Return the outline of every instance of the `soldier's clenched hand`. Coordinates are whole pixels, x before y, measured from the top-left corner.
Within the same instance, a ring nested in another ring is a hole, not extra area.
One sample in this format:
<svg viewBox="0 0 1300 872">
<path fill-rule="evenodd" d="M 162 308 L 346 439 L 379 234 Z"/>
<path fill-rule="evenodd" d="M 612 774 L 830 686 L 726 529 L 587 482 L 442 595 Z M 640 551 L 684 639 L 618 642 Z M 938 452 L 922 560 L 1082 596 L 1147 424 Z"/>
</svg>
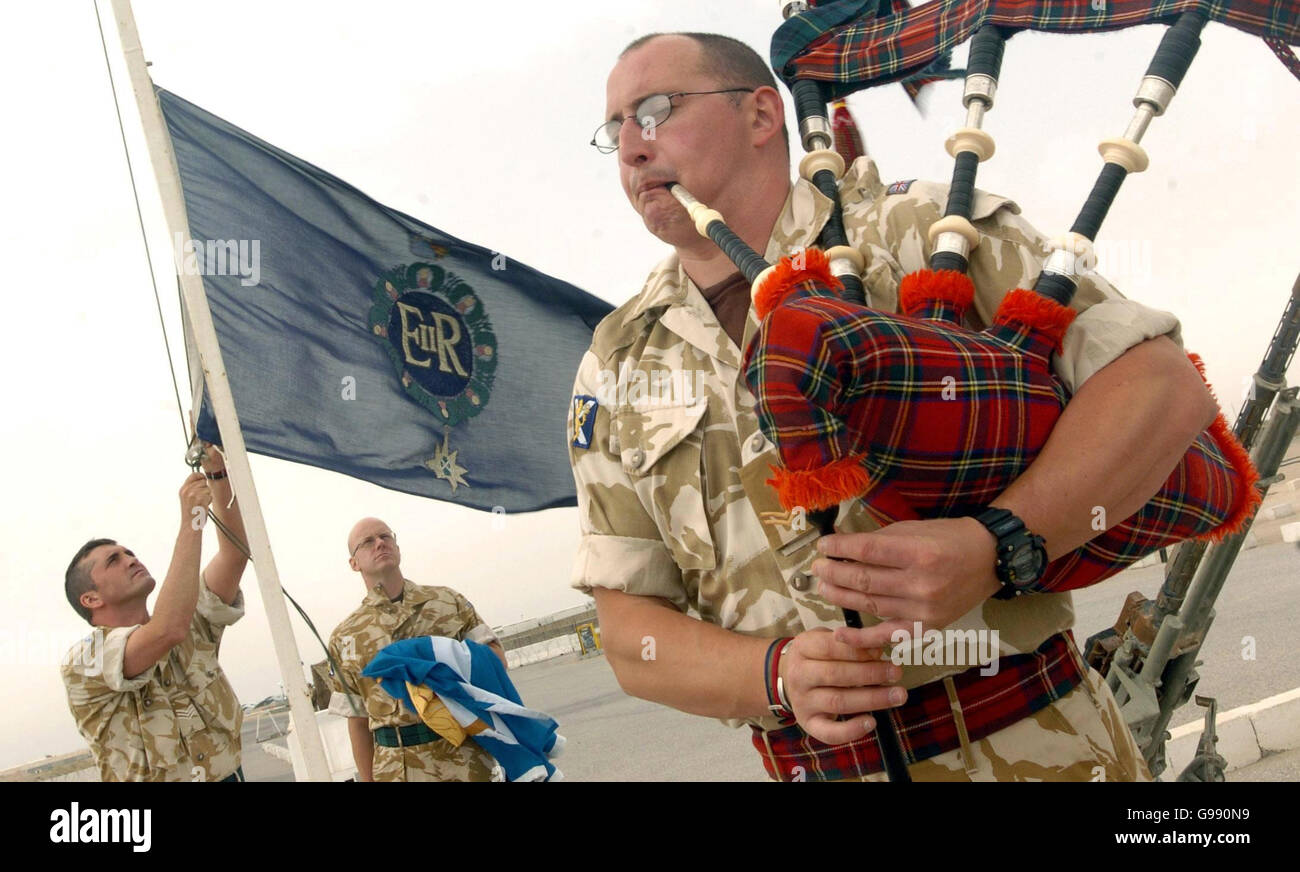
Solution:
<svg viewBox="0 0 1300 872">
<path fill-rule="evenodd" d="M 188 524 L 195 518 L 202 516 L 194 509 L 199 508 L 205 512 L 212 498 L 208 483 L 203 473 L 194 472 L 187 477 L 180 490 L 180 498 L 182 517 L 182 522 Z"/>
<path fill-rule="evenodd" d="M 841 744 L 860 739 L 875 728 L 875 719 L 864 713 L 899 706 L 907 697 L 903 688 L 889 685 L 901 679 L 902 668 L 882 658 L 882 650 L 857 648 L 836 641 L 830 629 L 819 628 L 801 633 L 781 653 L 780 671 L 787 697 L 798 721 L 807 733 L 828 744 Z M 847 720 L 839 720 L 839 716 L 852 716 Z"/>
</svg>

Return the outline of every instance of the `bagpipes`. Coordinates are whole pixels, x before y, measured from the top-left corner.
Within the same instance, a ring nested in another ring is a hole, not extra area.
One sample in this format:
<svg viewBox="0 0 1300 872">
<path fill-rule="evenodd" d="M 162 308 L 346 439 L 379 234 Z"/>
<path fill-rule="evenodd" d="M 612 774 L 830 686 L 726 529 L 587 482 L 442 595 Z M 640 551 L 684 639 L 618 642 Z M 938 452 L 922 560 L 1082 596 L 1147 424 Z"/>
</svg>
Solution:
<svg viewBox="0 0 1300 872">
<path fill-rule="evenodd" d="M 1186 12 L 1166 33 L 1135 97 L 1137 112 L 1125 135 L 1100 144 L 1106 164 L 1068 236 L 1058 240 L 1033 289 L 1009 291 L 988 329 L 978 333 L 961 327 L 975 290 L 965 273 L 969 252 L 980 240 L 970 220 L 976 167 L 993 153 L 993 139 L 979 127 L 995 95 L 1004 38 L 995 26 L 982 27 L 972 42 L 965 93 L 968 123 L 947 141 L 956 163 L 944 218 L 931 226 L 931 269 L 905 276 L 899 288 L 901 315 L 882 312 L 838 294 L 836 274 L 848 264 L 837 248 L 785 259 L 755 286 L 754 305 L 762 326 L 746 357 L 746 377 L 755 394 L 761 426 L 780 449 L 783 466 L 773 479 L 784 508 L 825 509 L 857 496 L 879 523 L 975 514 L 1007 488 L 1032 462 L 1046 442 L 1068 396 L 1049 366 L 1075 313 L 1068 306 L 1080 273 L 1091 262 L 1091 243 L 1126 174 L 1144 169 L 1148 159 L 1138 143 L 1152 117 L 1163 113 L 1197 49 L 1204 17 Z M 1257 498 L 1250 461 L 1221 416 L 1194 442 L 1156 496 L 1134 515 L 1114 524 L 1084 546 L 1051 562 L 1039 582 L 1043 589 L 1059 591 L 1085 586 L 1111 575 L 1159 548 L 1188 539 L 1226 536 L 1248 516 Z M 801 173 L 826 193 L 838 156 L 823 146 L 804 157 Z M 796 98 L 797 110 L 813 102 Z"/>
<path fill-rule="evenodd" d="M 702 234 L 713 240 L 751 282 L 760 329 L 745 355 L 744 369 L 764 434 L 778 447 L 782 465 L 772 480 L 784 509 L 804 508 L 826 532 L 832 532 L 836 506 L 857 498 L 878 523 L 972 515 L 983 509 L 1027 469 L 1044 446 L 1069 397 L 1050 365 L 1075 314 L 1068 305 L 1091 256 L 1091 243 L 1126 174 L 1146 169 L 1147 157 L 1138 143 L 1152 118 L 1163 113 L 1198 48 L 1205 17 L 1189 11 L 1168 29 L 1134 99 L 1138 111 L 1124 136 L 1101 143 L 1105 166 L 1068 236 L 1058 240 L 1033 289 L 1010 290 L 988 329 L 976 333 L 961 324 L 975 290 L 966 274 L 969 253 L 981 240 L 970 220 L 976 167 L 993 153 L 993 139 L 979 127 L 995 95 L 1004 37 L 994 24 L 981 28 L 972 44 L 964 97 L 968 122 L 947 143 L 956 163 L 945 216 L 931 227 L 931 268 L 905 276 L 899 290 L 901 315 L 870 308 L 859 277 L 865 265 L 861 252 L 848 245 L 839 211 L 838 183 L 845 162 L 832 148 L 823 95 L 816 82 L 800 79 L 791 86 L 806 154 L 799 169 L 835 206 L 815 248 L 770 265 L 727 228 L 721 217 L 677 185 L 669 186 Z M 1063 591 L 1100 581 L 1160 548 L 1189 539 L 1223 538 L 1249 519 L 1259 499 L 1251 461 L 1221 416 L 1195 440 L 1157 494 L 1137 513 L 1105 528 L 1095 539 L 1049 563 L 1038 584 L 1045 590 Z M 881 717 L 877 732 L 891 781 L 907 779 L 889 719 Z M 849 626 L 862 626 L 856 613 L 845 611 Z"/>
</svg>

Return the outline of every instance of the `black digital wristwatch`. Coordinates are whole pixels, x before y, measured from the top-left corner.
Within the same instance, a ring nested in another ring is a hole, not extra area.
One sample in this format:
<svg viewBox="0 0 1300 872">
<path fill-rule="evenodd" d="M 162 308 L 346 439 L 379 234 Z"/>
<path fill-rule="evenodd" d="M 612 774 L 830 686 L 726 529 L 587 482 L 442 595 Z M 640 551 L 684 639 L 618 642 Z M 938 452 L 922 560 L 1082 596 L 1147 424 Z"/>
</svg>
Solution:
<svg viewBox="0 0 1300 872">
<path fill-rule="evenodd" d="M 1042 577 L 1048 562 L 1043 538 L 1028 531 L 1021 519 L 1009 510 L 995 507 L 990 507 L 974 516 L 997 540 L 995 570 L 996 576 L 1003 585 L 1002 590 L 995 594 L 996 598 L 1007 599 L 1029 592 L 1034 584 Z"/>
</svg>

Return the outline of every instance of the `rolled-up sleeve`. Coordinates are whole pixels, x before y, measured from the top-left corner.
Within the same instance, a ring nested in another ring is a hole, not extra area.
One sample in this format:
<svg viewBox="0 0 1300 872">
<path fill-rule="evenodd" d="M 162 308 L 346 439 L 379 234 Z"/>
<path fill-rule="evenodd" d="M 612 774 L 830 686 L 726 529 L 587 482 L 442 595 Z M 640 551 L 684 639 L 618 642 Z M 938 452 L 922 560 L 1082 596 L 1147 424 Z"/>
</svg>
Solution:
<svg viewBox="0 0 1300 872">
<path fill-rule="evenodd" d="M 201 577 L 198 597 L 195 611 L 215 627 L 225 627 L 233 624 L 242 618 L 245 613 L 243 590 L 238 591 L 233 601 L 228 604 L 208 588 L 205 578 Z"/>
<path fill-rule="evenodd" d="M 575 560 L 572 586 L 589 594 L 593 586 L 616 590 L 636 595 L 660 597 L 672 602 L 680 609 L 685 609 L 687 604 L 679 569 L 666 546 L 661 541 L 583 533 Z"/>
<path fill-rule="evenodd" d="M 1181 327 L 1176 316 L 1126 298 L 1096 270 L 1081 274 L 1070 306 L 1079 312 L 1063 338 L 1061 352 L 1053 357 L 1053 369 L 1072 394 L 1091 376 L 1135 346 L 1163 335 L 1182 346 Z M 1048 239 L 1018 214 L 1018 209 L 1011 201 L 980 192 L 976 214 L 985 213 L 975 224 L 983 237 L 971 256 L 971 274 L 977 289 L 976 307 L 987 322 L 1006 291 L 1019 287 L 1031 289 L 1049 253 Z"/>
<path fill-rule="evenodd" d="M 478 643 L 486 645 L 493 643 L 499 643 L 499 639 L 488 624 L 483 620 L 471 602 L 460 593 L 453 591 L 458 604 L 458 612 L 462 625 L 465 629 L 461 638 Z"/>
<path fill-rule="evenodd" d="M 329 681 L 331 693 L 328 709 L 330 713 L 344 717 L 367 717 L 363 698 L 350 692 L 344 682 L 344 677 L 340 674 L 344 668 L 340 649 L 337 643 L 337 638 L 331 637 L 329 649 L 333 662 L 329 671 Z M 347 683 L 353 688 L 358 687 L 359 677 L 354 673 L 349 673 L 346 677 Z"/>
<path fill-rule="evenodd" d="M 1053 358 L 1054 370 L 1072 392 L 1098 371 L 1138 344 L 1164 335 L 1182 346 L 1181 325 L 1172 313 L 1151 308 L 1122 296 L 1100 275 L 1094 272 L 1081 277 L 1074 305 L 1082 309 L 1064 336 L 1060 353 Z"/>
<path fill-rule="evenodd" d="M 687 602 L 681 571 L 660 535 L 659 529 L 622 465 L 617 447 L 611 444 L 612 412 L 603 402 L 600 360 L 589 350 L 580 365 L 569 410 L 566 439 L 576 487 L 581 536 L 570 586 L 589 594 L 596 587 L 622 591 L 633 595 L 662 597 L 685 611 Z"/>
<path fill-rule="evenodd" d="M 95 633 L 100 634 L 99 643 L 102 647 L 101 680 L 108 690 L 119 693 L 136 691 L 144 687 L 153 676 L 153 666 L 133 678 L 129 678 L 125 675 L 124 666 L 127 643 L 131 634 L 140 628 L 140 624 L 127 627 L 119 627 L 107 629 L 96 628 Z"/>
<path fill-rule="evenodd" d="M 367 717 L 363 703 L 359 696 L 337 691 L 332 691 L 327 709 L 329 713 L 342 717 Z"/>
</svg>

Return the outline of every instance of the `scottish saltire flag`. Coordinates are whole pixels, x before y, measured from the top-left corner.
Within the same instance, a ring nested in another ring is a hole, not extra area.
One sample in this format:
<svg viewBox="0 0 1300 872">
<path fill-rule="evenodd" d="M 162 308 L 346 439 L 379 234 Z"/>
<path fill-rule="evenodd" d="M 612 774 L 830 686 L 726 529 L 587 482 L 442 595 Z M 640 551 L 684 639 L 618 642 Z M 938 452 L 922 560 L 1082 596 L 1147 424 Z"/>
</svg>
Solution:
<svg viewBox="0 0 1300 872">
<path fill-rule="evenodd" d="M 202 274 L 244 435 L 250 451 L 341 472 L 393 489 L 486 510 L 527 511 L 576 503 L 563 437 L 573 376 L 608 303 L 487 248 L 467 243 L 376 202 L 354 187 L 159 88 L 158 97 L 172 139 L 194 243 L 178 253 L 182 268 Z M 201 438 L 221 442 L 206 403 L 198 425 Z"/>
<path fill-rule="evenodd" d="M 383 689 L 414 711 L 418 711 L 409 693 L 408 684 L 432 689 L 461 727 L 470 728 L 472 739 L 497 760 L 508 781 L 561 781 L 562 773 L 549 761 L 561 753 L 565 739 L 557 734 L 558 724 L 546 714 L 526 708 L 500 660 L 487 645 L 430 635 L 393 642 L 379 651 L 361 673 L 365 676 L 378 679 Z"/>
</svg>

